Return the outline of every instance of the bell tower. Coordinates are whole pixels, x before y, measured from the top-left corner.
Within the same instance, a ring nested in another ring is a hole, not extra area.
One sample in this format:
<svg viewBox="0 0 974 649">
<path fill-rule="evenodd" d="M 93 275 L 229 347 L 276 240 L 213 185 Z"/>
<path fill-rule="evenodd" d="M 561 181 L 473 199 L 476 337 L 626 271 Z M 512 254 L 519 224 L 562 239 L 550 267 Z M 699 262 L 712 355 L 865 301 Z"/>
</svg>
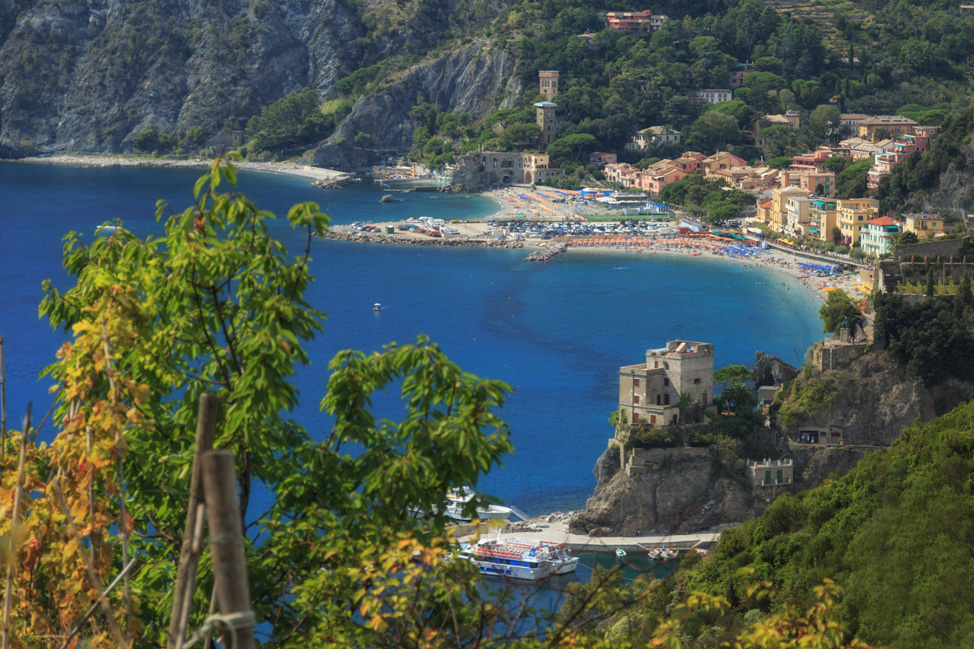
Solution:
<svg viewBox="0 0 974 649">
<path fill-rule="evenodd" d="M 550 102 L 558 93 L 558 84 L 559 72 L 556 70 L 539 70 L 540 91 Z"/>
</svg>

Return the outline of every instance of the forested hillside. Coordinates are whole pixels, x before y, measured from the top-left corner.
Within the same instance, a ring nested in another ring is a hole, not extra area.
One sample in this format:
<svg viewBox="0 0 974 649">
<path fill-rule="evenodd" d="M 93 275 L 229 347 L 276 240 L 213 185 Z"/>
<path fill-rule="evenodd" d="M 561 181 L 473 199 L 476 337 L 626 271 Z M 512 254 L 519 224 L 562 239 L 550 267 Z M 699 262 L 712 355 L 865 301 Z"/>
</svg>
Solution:
<svg viewBox="0 0 974 649">
<path fill-rule="evenodd" d="M 467 0 L 233 0 L 200 4 L 184 0 L 102 1 L 19 0 L 0 4 L 0 144 L 7 154 L 41 151 L 97 151 L 196 152 L 221 131 L 246 130 L 248 155 L 296 155 L 322 142 L 357 144 L 362 148 L 411 148 L 432 163 L 477 146 L 516 146 L 530 141 L 538 69 L 557 69 L 561 74 L 559 113 L 561 136 L 592 135 L 591 144 L 564 148 L 560 160 L 571 168 L 588 149 L 618 151 L 635 129 L 660 123 L 685 130 L 686 146 L 704 150 L 732 144 L 746 159 L 796 152 L 835 130 L 835 112 L 900 113 L 929 124 L 967 107 L 974 38 L 974 17 L 960 16 L 955 3 L 868 2 L 860 4 L 831 0 L 784 3 L 743 0 L 649 3 L 569 0 L 474 2 Z M 607 28 L 603 12 L 647 9 L 669 17 L 660 32 L 625 34 Z M 755 67 L 730 105 L 696 106 L 688 98 L 696 88 L 727 87 L 728 70 L 750 61 Z M 772 126 L 763 149 L 752 147 L 754 118 L 791 109 L 803 113 L 803 128 L 788 132 Z M 295 95 L 314 99 L 290 114 L 294 132 L 274 129 L 275 118 Z"/>
</svg>

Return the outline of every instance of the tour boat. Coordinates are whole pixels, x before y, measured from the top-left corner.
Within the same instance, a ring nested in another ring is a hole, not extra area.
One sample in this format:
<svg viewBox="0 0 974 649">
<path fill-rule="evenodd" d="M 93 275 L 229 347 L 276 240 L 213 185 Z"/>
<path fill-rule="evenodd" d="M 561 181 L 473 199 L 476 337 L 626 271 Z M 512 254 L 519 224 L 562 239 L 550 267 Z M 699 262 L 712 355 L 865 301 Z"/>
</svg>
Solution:
<svg viewBox="0 0 974 649">
<path fill-rule="evenodd" d="M 552 574 L 559 575 L 574 572 L 579 561 L 578 557 L 570 555 L 567 551 L 564 543 L 553 543 L 545 541 L 537 541 L 512 537 L 501 539 L 499 531 L 494 542 L 505 547 L 535 552 L 537 556 L 552 562 Z"/>
<path fill-rule="evenodd" d="M 553 574 L 554 564 L 548 557 L 548 553 L 542 550 L 540 545 L 526 548 L 515 545 L 509 546 L 505 541 L 496 539 L 484 539 L 475 544 L 462 544 L 460 557 L 476 564 L 483 575 L 496 576 L 535 581 L 543 579 Z"/>
</svg>

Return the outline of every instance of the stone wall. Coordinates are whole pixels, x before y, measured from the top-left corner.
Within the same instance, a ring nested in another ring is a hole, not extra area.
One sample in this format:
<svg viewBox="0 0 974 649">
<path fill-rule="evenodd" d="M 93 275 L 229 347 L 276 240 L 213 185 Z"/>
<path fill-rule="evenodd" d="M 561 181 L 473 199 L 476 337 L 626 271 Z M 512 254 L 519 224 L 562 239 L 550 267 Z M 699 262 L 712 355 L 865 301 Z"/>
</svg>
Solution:
<svg viewBox="0 0 974 649">
<path fill-rule="evenodd" d="M 836 370 L 848 368 L 852 362 L 864 354 L 867 346 L 865 342 L 847 343 L 829 341 L 816 347 L 813 353 L 815 364 L 820 371 Z"/>
<path fill-rule="evenodd" d="M 894 253 L 893 261 L 905 261 L 912 258 L 935 257 L 947 258 L 959 254 L 963 247 L 966 239 L 947 239 L 937 241 L 925 242 L 914 244 L 897 246 Z"/>
</svg>

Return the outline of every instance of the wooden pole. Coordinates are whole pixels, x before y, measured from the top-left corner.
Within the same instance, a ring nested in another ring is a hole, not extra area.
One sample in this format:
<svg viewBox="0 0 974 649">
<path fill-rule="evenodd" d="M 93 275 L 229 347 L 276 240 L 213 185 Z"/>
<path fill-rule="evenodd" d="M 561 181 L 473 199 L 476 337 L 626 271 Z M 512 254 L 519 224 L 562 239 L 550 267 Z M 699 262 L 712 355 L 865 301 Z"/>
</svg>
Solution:
<svg viewBox="0 0 974 649">
<path fill-rule="evenodd" d="M 7 567 L 2 626 L 2 649 L 9 649 L 10 641 L 9 634 L 10 612 L 12 601 L 12 589 L 14 574 L 14 569 L 18 562 L 14 559 L 16 551 L 15 542 L 19 519 L 19 512 L 21 501 L 22 484 L 25 461 L 27 441 L 30 429 L 32 404 L 28 402 L 27 413 L 24 423 L 18 465 L 18 470 L 14 489 L 11 528 L 9 539 L 9 554 L 10 560 Z"/>
<path fill-rule="evenodd" d="M 186 522 L 174 593 L 174 598 L 167 645 L 168 649 L 181 649 L 186 636 L 195 586 L 195 578 L 202 547 L 205 510 L 205 498 L 201 474 L 202 470 L 201 457 L 203 453 L 212 450 L 215 436 L 216 421 L 219 409 L 219 398 L 213 393 L 204 393 L 200 398 L 199 403 L 195 445 Z"/>
<path fill-rule="evenodd" d="M 210 533 L 210 545 L 215 578 L 215 588 L 221 615 L 228 620 L 230 628 L 224 640 L 227 645 L 239 649 L 254 649 L 253 623 L 243 544 L 243 531 L 238 500 L 234 457 L 231 452 L 223 450 L 205 452 L 202 457 L 203 478 Z"/>
<path fill-rule="evenodd" d="M 5 386 L 6 381 L 5 377 L 4 354 L 4 343 L 3 336 L 0 334 L 0 463 L 4 462 L 5 458 L 6 438 L 6 409 Z"/>
</svg>

